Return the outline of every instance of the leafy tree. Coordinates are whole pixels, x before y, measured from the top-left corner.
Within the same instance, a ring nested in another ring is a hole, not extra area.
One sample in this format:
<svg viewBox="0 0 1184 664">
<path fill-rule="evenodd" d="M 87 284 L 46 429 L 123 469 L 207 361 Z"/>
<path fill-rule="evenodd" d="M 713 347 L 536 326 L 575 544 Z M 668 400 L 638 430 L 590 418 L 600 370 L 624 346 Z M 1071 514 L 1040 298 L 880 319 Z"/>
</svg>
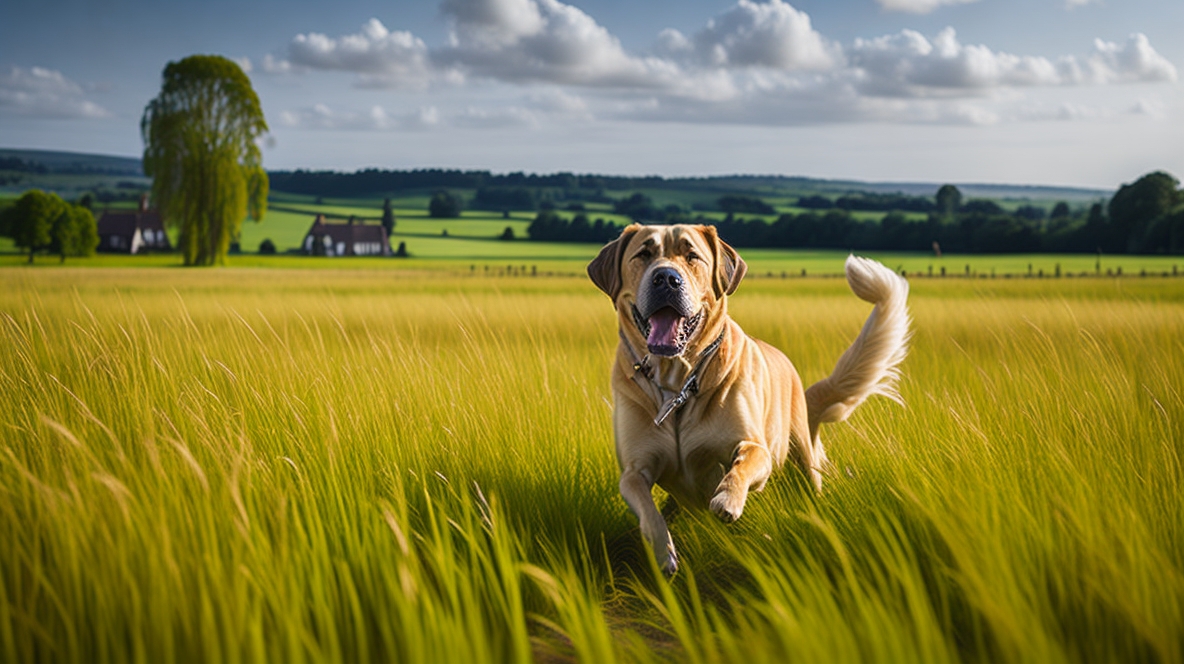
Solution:
<svg viewBox="0 0 1184 664">
<path fill-rule="evenodd" d="M 938 213 L 944 217 L 950 218 L 960 209 L 962 202 L 962 195 L 955 185 L 945 184 L 936 192 L 935 199 Z"/>
<path fill-rule="evenodd" d="M 736 213 L 771 215 L 776 214 L 775 208 L 759 198 L 734 195 L 727 195 L 717 199 L 717 205 L 721 211 Z"/>
<path fill-rule="evenodd" d="M 639 222 L 647 220 L 651 221 L 660 219 L 661 215 L 649 197 L 637 191 L 627 198 L 614 202 L 614 212 L 629 217 L 633 220 Z"/>
<path fill-rule="evenodd" d="M 429 203 L 429 216 L 433 218 L 452 218 L 459 217 L 462 207 L 461 200 L 456 196 L 444 190 L 438 190 L 433 195 Z"/>
<path fill-rule="evenodd" d="M 1045 219 L 1046 213 L 1045 209 L 1041 207 L 1029 205 L 1023 205 L 1016 209 L 1015 214 L 1016 217 L 1032 221 L 1040 221 Z"/>
<path fill-rule="evenodd" d="M 268 238 L 261 241 L 257 252 L 261 255 L 272 255 L 276 254 L 277 250 L 276 246 L 270 238 Z"/>
<path fill-rule="evenodd" d="M 5 220 L 3 224 L 6 233 L 13 239 L 16 246 L 28 250 L 28 263 L 33 263 L 35 252 L 49 245 L 52 238 L 51 233 L 56 219 L 68 210 L 67 205 L 58 195 L 37 190 L 31 190 L 24 193 L 13 206 L 5 211 Z"/>
<path fill-rule="evenodd" d="M 817 195 L 811 195 L 798 198 L 798 207 L 809 209 L 816 209 L 825 210 L 835 207 L 835 202 L 825 196 Z"/>
<path fill-rule="evenodd" d="M 1118 249 L 1132 252 L 1146 250 L 1144 235 L 1148 228 L 1161 217 L 1167 214 L 1181 199 L 1181 195 L 1178 191 L 1179 183 L 1174 176 L 1158 171 L 1143 176 L 1134 183 L 1121 186 L 1109 203 L 1108 210 L 1110 221 L 1118 238 Z"/>
<path fill-rule="evenodd" d="M 382 219 L 381 223 L 386 232 L 388 238 L 390 237 L 396 224 L 395 216 L 393 212 L 390 198 L 386 198 L 384 201 Z"/>
<path fill-rule="evenodd" d="M 257 140 L 268 128 L 257 96 L 247 76 L 235 62 L 220 56 L 194 55 L 165 66 L 161 93 L 146 106 L 140 125 L 145 147 L 143 162 L 145 174 L 153 178 L 153 196 L 166 222 L 180 228 L 179 244 L 186 265 L 210 265 L 222 262 L 246 215 L 259 221 L 267 209 L 268 177 L 263 169 Z"/>
<path fill-rule="evenodd" d="M 490 210 L 534 210 L 537 204 L 535 195 L 528 189 L 524 187 L 509 188 L 505 187 L 481 187 L 476 190 L 472 205 L 475 208 Z"/>
<path fill-rule="evenodd" d="M 53 221 L 51 226 L 49 248 L 51 252 L 60 255 L 60 261 L 64 263 L 67 256 L 89 256 L 93 254 L 99 242 L 96 220 L 90 210 L 80 205 L 64 204 L 62 210 Z"/>
<path fill-rule="evenodd" d="M 1005 210 L 999 205 L 992 200 L 984 199 L 973 199 L 963 204 L 960 209 L 961 212 L 972 214 L 993 215 L 998 215 L 1005 214 Z"/>
<path fill-rule="evenodd" d="M 1060 200 L 1054 207 L 1050 215 L 1050 219 L 1057 219 L 1069 217 L 1071 213 L 1069 206 L 1066 202 Z"/>
</svg>

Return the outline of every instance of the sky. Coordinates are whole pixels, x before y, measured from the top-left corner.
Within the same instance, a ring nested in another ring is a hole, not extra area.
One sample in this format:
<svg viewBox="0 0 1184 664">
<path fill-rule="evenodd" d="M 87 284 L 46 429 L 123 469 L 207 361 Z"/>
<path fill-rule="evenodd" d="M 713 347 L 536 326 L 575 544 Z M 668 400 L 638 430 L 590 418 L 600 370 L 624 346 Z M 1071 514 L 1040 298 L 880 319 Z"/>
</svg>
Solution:
<svg viewBox="0 0 1184 664">
<path fill-rule="evenodd" d="M 289 1 L 268 0 L 5 0 L 0 9 L 0 146 L 139 156 L 143 147 L 138 125 L 145 106 L 159 91 L 164 65 L 192 54 L 212 52 L 236 60 L 249 74 L 271 129 L 262 147 L 268 169 L 444 168 L 678 176 L 769 174 L 878 181 L 972 182 L 1113 188 L 1156 169 L 1184 177 L 1184 3 L 1179 0 L 553 0 Z"/>
</svg>

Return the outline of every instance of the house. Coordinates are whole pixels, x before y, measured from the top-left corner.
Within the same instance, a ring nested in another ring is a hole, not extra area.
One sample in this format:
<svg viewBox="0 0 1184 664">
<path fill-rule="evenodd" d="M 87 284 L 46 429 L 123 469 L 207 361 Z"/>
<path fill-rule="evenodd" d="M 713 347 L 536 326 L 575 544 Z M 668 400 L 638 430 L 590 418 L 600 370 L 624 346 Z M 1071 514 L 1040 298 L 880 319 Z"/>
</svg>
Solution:
<svg viewBox="0 0 1184 664">
<path fill-rule="evenodd" d="M 302 244 L 302 252 L 308 255 L 327 256 L 391 256 L 389 240 L 384 227 L 380 225 L 367 224 L 356 221 L 353 217 L 343 222 L 331 222 L 322 214 L 318 214 L 306 235 Z"/>
<path fill-rule="evenodd" d="M 172 248 L 158 213 L 148 208 L 148 196 L 144 194 L 141 198 L 138 209 L 134 211 L 104 211 L 97 223 L 97 230 L 99 237 L 98 251 L 105 252 L 138 254 L 147 251 L 170 251 Z"/>
</svg>

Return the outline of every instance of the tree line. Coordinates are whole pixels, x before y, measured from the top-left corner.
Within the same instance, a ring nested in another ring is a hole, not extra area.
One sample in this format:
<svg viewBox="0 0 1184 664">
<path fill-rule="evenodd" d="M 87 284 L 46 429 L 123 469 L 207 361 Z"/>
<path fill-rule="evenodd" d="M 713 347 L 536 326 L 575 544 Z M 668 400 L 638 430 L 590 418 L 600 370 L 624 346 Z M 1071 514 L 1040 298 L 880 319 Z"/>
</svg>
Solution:
<svg viewBox="0 0 1184 664">
<path fill-rule="evenodd" d="M 68 203 L 54 193 L 48 193 L 38 190 L 31 190 L 26 192 L 12 205 L 0 212 L 0 236 L 10 237 L 16 246 L 28 252 L 28 262 L 32 263 L 37 252 L 46 251 L 59 256 L 63 263 L 67 256 L 88 256 L 93 254 L 99 242 L 96 221 L 91 210 L 84 206 Z"/>
<path fill-rule="evenodd" d="M 484 188 L 508 190 L 523 189 L 579 190 L 594 195 L 608 189 L 614 190 L 670 186 L 672 182 L 658 176 L 631 177 L 623 176 L 581 175 L 565 172 L 549 174 L 529 174 L 520 172 L 497 174 L 485 170 L 432 169 L 390 170 L 372 168 L 346 173 L 331 171 L 294 170 L 269 172 L 272 189 L 279 191 L 317 196 L 356 197 L 406 190 L 466 189 L 480 190 Z M 499 192 L 489 192 L 494 196 L 505 195 Z M 514 196 L 521 196 L 521 192 L 514 192 Z M 516 206 L 512 209 L 530 209 Z"/>
<path fill-rule="evenodd" d="M 1057 203 L 1051 211 L 1028 204 L 1009 212 L 993 201 L 978 199 L 964 200 L 955 185 L 943 185 L 927 203 L 928 213 L 920 220 L 896 208 L 877 220 L 858 219 L 850 213 L 856 207 L 822 206 L 815 200 L 807 200 L 807 212 L 781 214 L 771 222 L 762 217 L 743 218 L 733 212 L 720 220 L 694 215 L 677 205 L 657 207 L 649 197 L 637 192 L 616 202 L 614 211 L 643 223 L 702 223 L 716 226 L 721 236 L 735 247 L 811 248 L 852 250 L 941 251 L 960 253 L 1022 253 L 1035 252 L 1184 254 L 1184 192 L 1175 176 L 1155 171 L 1121 187 L 1109 201 L 1074 210 L 1065 202 Z M 532 240 L 587 242 L 610 241 L 619 229 L 613 224 L 604 224 L 596 234 L 586 220 L 565 222 L 552 211 L 540 212 L 528 231 Z M 864 195 L 864 200 L 885 202 L 892 196 Z"/>
</svg>

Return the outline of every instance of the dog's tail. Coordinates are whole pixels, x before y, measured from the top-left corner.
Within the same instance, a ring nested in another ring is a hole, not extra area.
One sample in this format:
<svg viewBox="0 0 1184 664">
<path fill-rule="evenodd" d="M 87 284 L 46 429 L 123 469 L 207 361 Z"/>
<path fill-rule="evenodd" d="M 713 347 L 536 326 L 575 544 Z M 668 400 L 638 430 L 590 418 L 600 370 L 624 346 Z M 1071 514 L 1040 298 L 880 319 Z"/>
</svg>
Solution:
<svg viewBox="0 0 1184 664">
<path fill-rule="evenodd" d="M 842 421 L 869 396 L 880 394 L 902 404 L 896 385 L 899 374 L 898 366 L 906 356 L 910 335 L 910 316 L 907 305 L 908 281 L 876 261 L 851 255 L 847 258 L 845 269 L 849 286 L 858 297 L 875 305 L 858 336 L 838 360 L 831 375 L 810 386 L 805 393 L 811 439 L 817 442 L 819 424 Z"/>
</svg>

